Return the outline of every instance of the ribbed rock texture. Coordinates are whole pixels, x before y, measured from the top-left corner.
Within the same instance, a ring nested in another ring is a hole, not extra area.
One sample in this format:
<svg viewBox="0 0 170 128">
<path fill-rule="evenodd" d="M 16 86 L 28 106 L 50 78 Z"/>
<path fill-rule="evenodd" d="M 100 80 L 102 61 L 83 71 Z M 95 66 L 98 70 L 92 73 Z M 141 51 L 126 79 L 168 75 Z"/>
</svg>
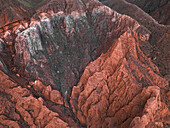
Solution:
<svg viewBox="0 0 170 128">
<path fill-rule="evenodd" d="M 1 5 L 9 8 L 2 8 L 1 18 L 4 22 L 0 22 L 1 27 L 0 52 L 0 127 L 4 128 L 8 127 L 21 128 L 79 128 L 83 127 L 94 128 L 168 128 L 170 125 L 170 92 L 169 88 L 170 78 L 170 55 L 169 51 L 170 45 L 169 26 L 159 24 L 168 24 L 168 14 L 155 17 L 158 9 L 163 14 L 168 11 L 168 5 L 167 1 L 162 3 L 158 0 L 154 3 L 143 0 L 143 4 L 136 0 L 113 0 L 100 2 L 96 0 L 37 0 L 33 1 L 21 0 L 14 1 L 10 0 Z M 12 10 L 17 7 L 20 11 L 16 13 Z M 149 5 L 153 5 L 152 10 L 148 10 Z M 2 17 L 6 17 L 5 21 Z"/>
<path fill-rule="evenodd" d="M 54 104 L 56 104 L 55 109 L 56 110 L 51 110 L 47 107 L 46 102 L 42 97 L 36 98 L 30 91 L 30 90 L 25 87 L 23 87 L 11 81 L 10 78 L 1 71 L 0 72 L 0 86 L 1 84 L 0 93 L 1 98 L 0 103 L 0 127 L 4 128 L 8 127 L 21 128 L 25 128 L 29 127 L 34 128 L 38 127 L 43 128 L 41 127 L 49 128 L 54 127 L 61 128 L 74 127 L 78 127 L 78 124 L 75 123 L 73 119 L 70 119 L 69 115 L 71 115 L 70 111 L 66 110 L 66 108 L 63 109 L 63 105 L 62 107 L 63 101 L 59 91 L 50 89 L 50 87 L 43 87 L 42 83 L 38 81 L 36 83 L 35 87 L 41 87 L 41 89 L 45 92 L 49 92 L 43 96 L 45 97 L 49 97 L 49 95 L 53 95 L 48 100 L 48 102 L 53 101 L 55 102 L 53 104 L 47 103 L 50 104 L 52 109 Z"/>
<path fill-rule="evenodd" d="M 151 16 L 161 24 L 169 25 L 170 23 L 170 9 L 169 11 L 170 5 L 170 1 L 168 0 L 148 0 L 150 1 L 146 0 L 123 0 L 125 1 L 126 1 L 130 3 L 139 7 L 140 8 L 145 12 Z M 104 3 L 110 3 L 114 1 L 116 2 L 118 0 L 98 0 Z M 120 0 L 120 4 L 121 2 L 122 0 Z M 118 1 L 117 4 L 118 5 L 119 5 Z"/>
<path fill-rule="evenodd" d="M 136 5 L 142 9 L 143 10 L 150 15 L 161 24 L 163 24 L 170 25 L 170 9 L 169 11 L 170 5 L 170 1 L 168 0 L 149 0 L 151 1 L 145 0 L 140 1 L 138 0 L 126 0 L 126 1 Z"/>
<path fill-rule="evenodd" d="M 113 128 L 114 127 L 121 127 L 126 128 L 127 126 L 132 127 L 149 127 L 162 127 L 166 124 L 168 119 L 168 115 L 161 115 L 164 111 L 168 114 L 168 106 L 165 104 L 166 100 L 161 99 L 166 95 L 162 92 L 168 92 L 168 82 L 164 79 L 160 77 L 157 68 L 145 54 L 140 48 L 143 44 L 139 43 L 145 43 L 149 46 L 148 42 L 142 42 L 136 38 L 132 33 L 125 32 L 112 46 L 107 53 L 103 54 L 96 60 L 88 65 L 85 70 L 77 86 L 74 87 L 72 92 L 71 101 L 74 113 L 75 113 L 80 121 L 81 122 L 86 124 L 90 127 L 95 127 L 97 126 Z"/>
<path fill-rule="evenodd" d="M 122 14 L 125 14 L 135 19 L 139 24 L 144 26 L 151 32 L 149 40 L 150 44 L 152 44 L 152 47 L 150 56 L 152 60 L 158 67 L 162 75 L 168 79 L 169 82 L 170 80 L 169 78 L 170 74 L 170 53 L 168 49 L 169 49 L 170 45 L 169 37 L 170 29 L 169 25 L 167 26 L 159 24 L 158 23 L 158 22 L 149 15 L 144 12 L 139 8 L 135 5 L 127 2 L 124 0 L 112 0 L 108 1 L 104 1 L 103 3 L 107 5 L 111 8 L 117 11 Z M 164 15 L 170 15 L 166 13 L 165 13 Z M 165 5 L 168 6 L 168 5 L 169 4 Z M 167 21 L 169 21 L 168 18 Z M 135 10 L 137 11 L 134 11 Z"/>
<path fill-rule="evenodd" d="M 61 90 L 62 93 L 69 93 L 71 88 L 76 85 L 84 69 L 88 63 L 94 60 L 102 53 L 106 52 L 111 45 L 113 44 L 113 40 L 117 39 L 119 36 L 129 29 L 136 29 L 138 26 L 136 22 L 130 18 L 124 15 L 121 15 L 105 6 L 99 3 L 91 2 L 86 8 L 86 13 L 82 4 L 78 0 L 77 3 L 81 7 L 77 8 L 69 8 L 69 5 L 67 5 L 66 12 L 58 12 L 60 13 L 49 15 L 51 14 L 45 13 L 40 15 L 42 15 L 41 21 L 26 30 L 17 36 L 15 46 L 16 57 L 15 55 L 14 59 L 15 63 L 17 67 L 19 74 L 33 80 L 40 79 L 43 83 L 53 85 L 51 86 L 55 89 Z M 45 16 L 51 15 L 51 18 L 50 19 Z M 78 10 L 82 9 L 79 15 Z"/>
<path fill-rule="evenodd" d="M 15 0 L 6 0 L 8 1 L 1 0 L 0 3 L 1 7 L 0 20 L 0 27 L 2 27 L 11 23 L 19 21 L 24 20 L 24 18 L 29 18 L 30 15 L 31 17 L 31 10 L 29 11 L 28 12 L 29 8 L 21 4 L 19 1 Z"/>
</svg>

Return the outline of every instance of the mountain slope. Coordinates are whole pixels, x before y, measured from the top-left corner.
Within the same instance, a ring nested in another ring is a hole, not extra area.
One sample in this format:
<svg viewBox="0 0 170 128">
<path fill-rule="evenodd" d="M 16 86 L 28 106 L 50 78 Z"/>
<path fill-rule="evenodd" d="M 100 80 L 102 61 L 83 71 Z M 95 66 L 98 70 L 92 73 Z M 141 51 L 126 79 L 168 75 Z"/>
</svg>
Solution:
<svg viewBox="0 0 170 128">
<path fill-rule="evenodd" d="M 37 8 L 26 21 L 21 18 L 26 16 L 19 13 L 21 17 L 20 21 L 16 24 L 13 18 L 9 24 L 3 27 L 4 32 L 1 34 L 0 47 L 0 127 L 12 127 L 16 128 L 39 127 L 52 128 L 50 127 L 73 128 L 91 127 L 96 128 L 145 128 L 158 127 L 165 128 L 170 126 L 169 117 L 170 113 L 169 109 L 170 105 L 169 74 L 168 58 L 170 54 L 167 52 L 169 48 L 169 27 L 165 25 L 159 25 L 153 18 L 136 6 L 123 0 L 115 0 L 106 6 L 96 0 L 68 0 L 40 1 L 30 1 L 18 1 L 16 6 L 10 5 L 13 1 L 5 4 L 13 8 L 28 8 L 27 14 L 29 9 L 33 10 Z"/>
</svg>

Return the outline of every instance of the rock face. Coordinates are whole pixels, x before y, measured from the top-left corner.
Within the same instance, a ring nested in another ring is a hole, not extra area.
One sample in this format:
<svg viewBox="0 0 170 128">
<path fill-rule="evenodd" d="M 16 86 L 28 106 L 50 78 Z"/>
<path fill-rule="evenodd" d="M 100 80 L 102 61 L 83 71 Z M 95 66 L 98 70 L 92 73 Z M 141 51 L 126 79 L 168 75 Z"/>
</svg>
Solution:
<svg viewBox="0 0 170 128">
<path fill-rule="evenodd" d="M 16 37 L 15 49 L 16 55 L 14 59 L 17 69 L 24 69 L 19 71 L 19 74 L 33 80 L 39 79 L 47 85 L 50 84 L 55 89 L 61 90 L 63 94 L 67 92 L 69 93 L 71 88 L 76 85 L 84 69 L 90 61 L 94 60 L 102 53 L 107 51 L 109 47 L 113 44 L 113 40 L 117 39 L 119 36 L 129 29 L 136 29 L 138 26 L 136 22 L 127 16 L 121 15 L 105 6 L 101 4 L 96 2 L 91 2 L 84 10 L 83 4 L 77 1 L 79 8 L 69 8 L 69 2 L 64 12 L 60 12 L 55 14 L 46 13 L 40 14 L 42 16 L 39 22 L 23 32 Z M 78 9 L 81 10 L 81 12 L 78 12 Z"/>
<path fill-rule="evenodd" d="M 170 70 L 170 65 L 169 67 L 170 62 L 169 57 L 170 57 L 170 53 L 168 49 L 170 45 L 169 36 L 169 32 L 170 28 L 169 26 L 165 26 L 160 24 L 156 21 L 149 15 L 144 12 L 139 8 L 135 5 L 129 3 L 124 0 L 110 0 L 103 3 L 107 5 L 111 8 L 119 12 L 120 13 L 128 15 L 138 21 L 138 23 L 146 27 L 151 32 L 149 40 L 150 44 L 152 44 L 153 48 L 150 50 L 152 51 L 150 55 L 150 58 L 151 56 L 153 62 L 157 65 L 162 75 L 166 77 L 168 80 L 169 82 Z M 137 11 L 134 11 L 135 10 Z M 166 16 L 166 13 L 165 14 Z"/>
<path fill-rule="evenodd" d="M 151 1 L 144 0 L 140 1 L 136 0 L 125 0 L 127 1 L 138 6 L 139 7 L 154 18 L 155 19 L 161 24 L 163 24 L 170 25 L 170 9 L 169 11 L 170 5 L 170 1 L 168 0 L 149 0 Z"/>
<path fill-rule="evenodd" d="M 169 11 L 170 5 L 170 1 L 168 0 L 148 0 L 150 1 L 146 0 L 124 0 L 127 1 L 129 3 L 130 3 L 139 7 L 140 8 L 145 12 L 151 16 L 157 21 L 161 24 L 168 25 L 170 24 L 170 9 Z M 100 1 L 104 3 L 104 4 L 107 3 L 112 3 L 113 1 L 116 2 L 115 0 L 98 0 Z M 115 4 L 119 5 L 119 3 L 117 3 Z M 121 3 L 122 0 L 119 2 Z"/>
<path fill-rule="evenodd" d="M 163 125 L 167 123 L 168 116 L 160 114 L 164 111 L 168 112 L 168 107 L 165 103 L 160 97 L 164 97 L 162 92 L 168 91 L 168 82 L 164 79 L 159 76 L 159 72 L 157 68 L 146 55 L 141 49 L 143 43 L 149 46 L 147 41 L 142 42 L 141 40 L 135 37 L 136 33 L 132 34 L 127 32 L 125 32 L 112 46 L 107 53 L 103 54 L 96 60 L 88 65 L 85 70 L 77 86 L 73 88 L 71 99 L 73 110 L 80 122 L 88 125 L 88 127 L 93 127 L 100 126 L 104 128 L 107 127 L 111 128 L 116 127 L 142 127 L 140 128 L 149 127 L 163 127 Z"/>
<path fill-rule="evenodd" d="M 29 21 L 33 14 L 35 13 L 37 8 L 42 5 L 49 1 L 47 0 L 13 0 L 9 0 L 3 1 L 5 0 L 0 0 L 0 7 L 1 5 L 0 12 L 0 38 L 4 38 L 2 37 L 7 34 L 6 32 L 13 34 L 17 34 L 24 29 L 28 27 Z"/>
<path fill-rule="evenodd" d="M 30 15 L 31 17 L 31 12 L 33 11 L 29 10 L 31 11 L 28 11 L 30 8 L 27 7 L 22 4 L 16 0 L 11 0 L 3 1 L 5 0 L 0 0 L 1 11 L 0 16 L 0 28 L 8 24 L 19 21 L 24 20 L 24 18 L 29 18 Z"/>
<path fill-rule="evenodd" d="M 34 12 L 36 11 L 29 20 L 23 20 L 25 15 L 21 15 L 18 25 L 14 26 L 15 19 L 8 22 L 1 22 L 2 26 L 11 26 L 10 31 L 7 29 L 1 34 L 0 45 L 0 127 L 29 128 L 52 128 L 79 128 L 83 127 L 102 128 L 165 128 L 170 126 L 169 118 L 170 96 L 169 83 L 170 79 L 169 54 L 168 50 L 170 45 L 169 30 L 169 26 L 161 25 L 138 7 L 123 0 L 114 0 L 109 2 L 103 2 L 105 5 L 96 0 L 69 0 L 35 1 L 19 0 L 17 6 L 29 7 Z M 25 10 L 25 13 L 31 13 Z M 132 3 L 136 2 L 128 0 Z"/>
<path fill-rule="evenodd" d="M 30 91 L 25 87 L 21 87 L 21 85 L 16 84 L 11 81 L 10 78 L 1 71 L 0 72 L 0 86 L 1 84 L 0 93 L 0 127 L 5 128 L 5 127 L 24 128 L 31 127 L 35 128 L 38 127 L 42 127 L 49 128 L 58 126 L 57 127 L 59 128 L 78 127 L 79 125 L 75 123 L 73 119 L 72 119 L 67 115 L 71 115 L 67 109 L 63 110 L 62 103 L 63 102 L 57 102 L 56 98 L 55 96 L 60 97 L 60 93 L 55 90 L 49 90 L 49 87 L 47 87 L 49 91 L 49 94 L 53 95 L 48 101 L 49 103 L 50 99 L 51 99 L 56 101 L 55 103 L 60 103 L 58 105 L 56 104 L 55 109 L 53 111 L 46 107 L 45 102 L 41 97 L 37 98 L 34 97 Z M 34 87 L 41 87 L 44 91 L 46 90 L 43 86 L 41 82 L 37 81 L 37 82 Z M 47 96 L 48 98 L 48 95 L 44 95 L 45 97 Z M 62 116 L 59 115 L 62 113 Z M 53 106 L 51 103 L 51 107 Z"/>
</svg>

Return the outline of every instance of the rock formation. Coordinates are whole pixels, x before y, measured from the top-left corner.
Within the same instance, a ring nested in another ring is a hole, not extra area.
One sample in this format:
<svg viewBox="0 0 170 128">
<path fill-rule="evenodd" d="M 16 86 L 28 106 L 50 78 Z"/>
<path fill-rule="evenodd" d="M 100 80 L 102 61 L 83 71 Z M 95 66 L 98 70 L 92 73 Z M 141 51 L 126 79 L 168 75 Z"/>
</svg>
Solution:
<svg viewBox="0 0 170 128">
<path fill-rule="evenodd" d="M 136 0 L 125 0 L 127 1 L 138 6 L 139 7 L 154 18 L 155 19 L 161 24 L 163 24 L 170 25 L 170 9 L 169 11 L 170 5 L 170 1 L 168 0 L 149 0 L 151 1 L 144 0 L 140 1 Z"/>
<path fill-rule="evenodd" d="M 10 0 L 2 5 L 0 28 L 1 32 L 0 49 L 0 127 L 30 128 L 82 128 L 80 127 L 105 128 L 165 128 L 170 126 L 170 101 L 170 92 L 169 88 L 170 78 L 170 55 L 169 51 L 170 45 L 169 26 L 163 25 L 169 23 L 168 18 L 168 14 L 163 18 L 154 17 L 156 13 L 152 14 L 147 11 L 147 7 L 153 3 L 139 3 L 134 0 L 113 0 L 100 2 L 96 0 L 38 0 L 34 1 L 20 0 L 14 1 Z M 158 3 L 161 8 L 168 8 L 169 4 Z M 16 8 L 20 10 L 15 12 Z"/>
</svg>

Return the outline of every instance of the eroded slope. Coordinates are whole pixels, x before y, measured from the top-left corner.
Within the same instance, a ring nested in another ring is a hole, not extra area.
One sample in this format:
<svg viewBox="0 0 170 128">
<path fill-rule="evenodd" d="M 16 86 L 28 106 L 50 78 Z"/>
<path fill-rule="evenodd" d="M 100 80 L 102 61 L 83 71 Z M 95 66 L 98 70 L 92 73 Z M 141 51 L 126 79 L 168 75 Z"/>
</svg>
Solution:
<svg viewBox="0 0 170 128">
<path fill-rule="evenodd" d="M 170 124 L 169 119 L 170 115 L 169 108 L 170 93 L 169 88 L 168 77 L 169 71 L 164 68 L 158 68 L 152 61 L 158 65 L 156 57 L 163 60 L 161 64 L 168 68 L 167 58 L 169 54 L 167 53 L 169 38 L 167 26 L 161 25 L 156 22 L 148 15 L 138 8 L 137 14 L 148 20 L 143 20 L 138 16 L 134 15 L 133 10 L 134 6 L 123 1 L 119 1 L 119 5 L 116 5 L 115 1 L 108 7 L 95 0 L 65 0 L 52 1 L 38 9 L 36 14 L 32 17 L 29 24 L 24 28 L 16 27 L 15 31 L 20 30 L 12 34 L 9 32 L 3 36 L 0 46 L 0 67 L 2 71 L 0 73 L 0 93 L 1 97 L 0 102 L 0 127 L 12 127 L 16 128 L 31 127 L 60 127 L 70 127 L 75 128 L 79 127 L 110 128 L 132 128 L 168 127 Z M 111 9 L 112 8 L 131 16 L 122 15 Z M 120 11 L 119 7 L 126 7 Z M 161 51 L 165 51 L 160 54 L 157 53 Z M 131 7 L 128 11 L 127 7 Z M 154 43 L 158 45 L 150 45 Z"/>
</svg>

